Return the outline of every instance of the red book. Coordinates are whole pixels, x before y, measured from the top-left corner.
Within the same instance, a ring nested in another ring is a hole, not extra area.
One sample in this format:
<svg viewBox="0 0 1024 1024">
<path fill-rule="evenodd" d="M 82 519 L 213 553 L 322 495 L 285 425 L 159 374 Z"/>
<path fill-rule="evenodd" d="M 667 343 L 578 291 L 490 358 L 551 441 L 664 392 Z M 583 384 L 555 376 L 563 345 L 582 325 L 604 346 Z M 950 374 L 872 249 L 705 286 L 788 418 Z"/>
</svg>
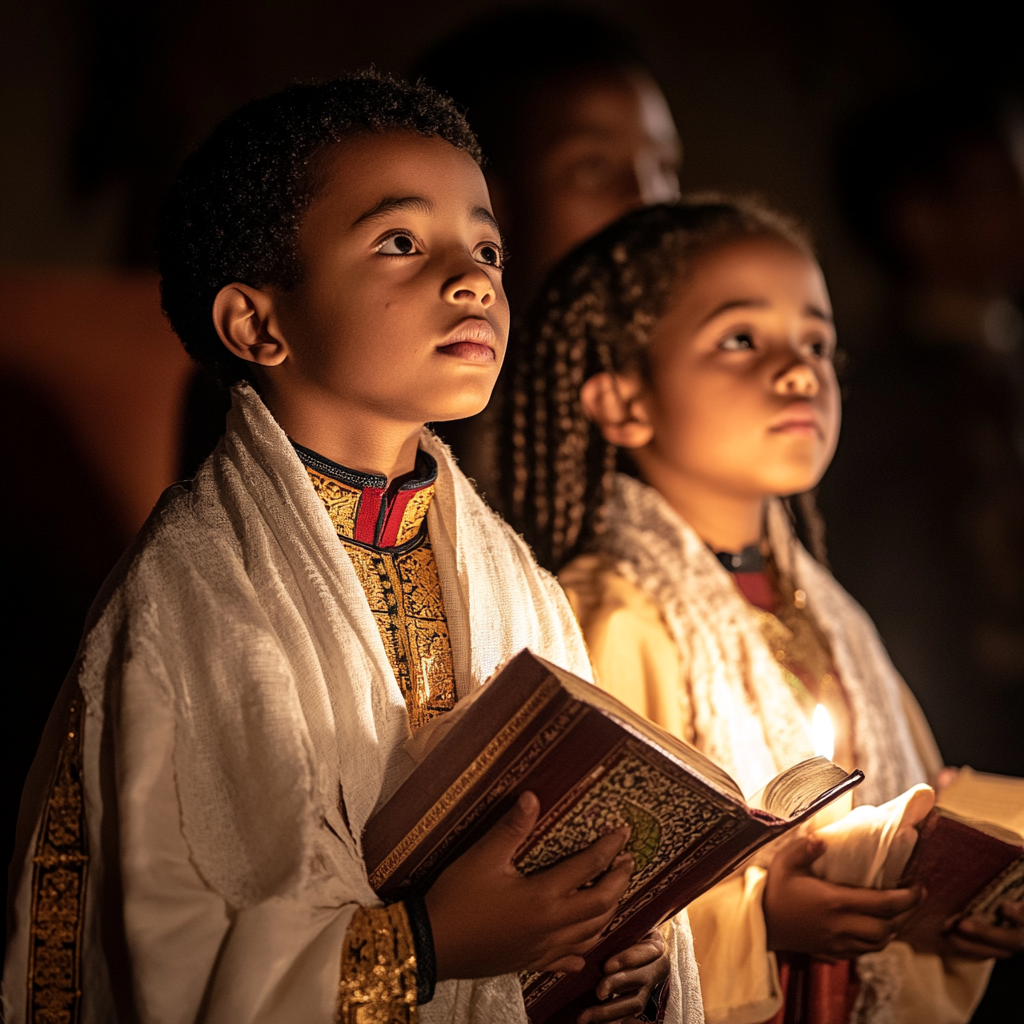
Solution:
<svg viewBox="0 0 1024 1024">
<path fill-rule="evenodd" d="M 524 650 L 483 688 L 438 722 L 437 740 L 405 782 L 369 820 L 363 836 L 363 851 L 372 887 L 388 902 L 426 891 L 443 869 L 477 840 L 526 791 L 534 792 L 542 805 L 537 827 L 516 856 L 517 867 L 527 875 L 550 866 L 626 824 L 636 868 L 615 916 L 578 974 L 528 973 L 522 978 L 527 1011 L 533 1024 L 569 1022 L 596 1000 L 593 995 L 604 961 L 630 945 L 716 883 L 761 846 L 801 822 L 862 780 L 860 771 L 849 774 L 822 758 L 812 759 L 779 774 L 749 806 L 735 782 L 706 756 L 639 716 L 605 692 Z"/>
<path fill-rule="evenodd" d="M 1024 780 L 978 773 L 966 768 L 961 770 L 956 782 L 938 796 L 938 804 L 918 827 L 919 837 L 900 885 L 923 884 L 928 894 L 923 903 L 898 936 L 923 953 L 937 950 L 947 920 L 978 914 L 992 923 L 1000 923 L 1000 906 L 1004 901 L 1024 899 Z"/>
</svg>

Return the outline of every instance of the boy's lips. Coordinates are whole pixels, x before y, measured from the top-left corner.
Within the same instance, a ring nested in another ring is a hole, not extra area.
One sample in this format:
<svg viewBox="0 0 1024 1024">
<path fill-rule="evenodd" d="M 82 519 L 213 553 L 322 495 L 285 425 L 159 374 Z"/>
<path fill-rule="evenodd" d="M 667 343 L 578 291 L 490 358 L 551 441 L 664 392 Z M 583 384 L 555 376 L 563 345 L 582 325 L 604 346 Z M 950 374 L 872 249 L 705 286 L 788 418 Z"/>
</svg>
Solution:
<svg viewBox="0 0 1024 1024">
<path fill-rule="evenodd" d="M 486 363 L 494 362 L 496 357 L 495 351 L 497 340 L 495 333 L 489 322 L 478 318 L 467 318 L 459 322 L 446 338 L 437 348 L 438 352 L 447 356 L 473 362 Z"/>
</svg>

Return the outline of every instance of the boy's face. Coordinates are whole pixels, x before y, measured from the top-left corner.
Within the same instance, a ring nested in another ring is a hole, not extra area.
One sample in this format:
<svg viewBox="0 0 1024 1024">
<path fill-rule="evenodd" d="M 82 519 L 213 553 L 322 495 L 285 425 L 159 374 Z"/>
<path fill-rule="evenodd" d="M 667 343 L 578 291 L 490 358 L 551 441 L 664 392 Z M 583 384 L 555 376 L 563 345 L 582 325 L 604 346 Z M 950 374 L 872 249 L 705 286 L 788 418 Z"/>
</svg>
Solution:
<svg viewBox="0 0 1024 1024">
<path fill-rule="evenodd" d="M 302 274 L 299 286 L 287 292 L 272 292 L 278 329 L 287 343 L 287 356 L 279 365 L 262 368 L 261 382 L 272 392 L 287 388 L 292 396 L 304 391 L 304 402 L 341 403 L 374 419 L 413 424 L 462 418 L 479 412 L 488 401 L 505 353 L 510 316 L 501 281 L 501 236 L 494 221 L 483 175 L 472 158 L 442 139 L 405 132 L 360 135 L 335 146 L 322 157 L 323 186 L 304 216 L 297 241 Z"/>
<path fill-rule="evenodd" d="M 683 281 L 679 299 L 655 328 L 651 341 L 651 382 L 644 402 L 654 430 L 647 452 L 637 452 L 639 463 L 652 457 L 702 488 L 746 499 L 796 493 L 815 486 L 834 455 L 839 429 L 840 401 L 833 363 L 835 336 L 828 293 L 818 264 L 798 248 L 774 239 L 749 239 L 726 244 L 700 259 L 694 273 Z"/>
</svg>

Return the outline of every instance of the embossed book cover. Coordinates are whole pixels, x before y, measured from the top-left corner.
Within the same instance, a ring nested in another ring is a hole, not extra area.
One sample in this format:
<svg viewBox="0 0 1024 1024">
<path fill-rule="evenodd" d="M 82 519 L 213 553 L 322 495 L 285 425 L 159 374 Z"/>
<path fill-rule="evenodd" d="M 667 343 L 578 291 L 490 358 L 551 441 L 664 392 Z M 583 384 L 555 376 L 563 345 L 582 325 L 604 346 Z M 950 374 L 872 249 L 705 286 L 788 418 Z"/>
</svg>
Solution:
<svg viewBox="0 0 1024 1024">
<path fill-rule="evenodd" d="M 542 806 L 537 828 L 515 857 L 518 868 L 526 874 L 542 870 L 626 823 L 636 867 L 616 915 L 578 974 L 530 974 L 523 977 L 524 999 L 533 1023 L 571 1021 L 590 1001 L 604 961 L 680 910 L 756 850 L 861 782 L 862 772 L 848 773 L 820 757 L 783 771 L 750 806 L 733 780 L 704 755 L 639 716 L 605 692 L 524 650 L 484 687 L 437 723 L 433 734 L 420 739 L 422 761 L 370 820 L 363 835 L 363 851 L 373 889 L 387 902 L 426 890 L 444 867 L 480 838 L 523 792 L 534 791 Z"/>
<path fill-rule="evenodd" d="M 992 924 L 1002 923 L 1001 905 L 1004 901 L 1024 898 L 1024 780 L 962 769 L 954 783 L 938 795 L 937 805 L 918 827 L 919 837 L 900 885 L 922 884 L 928 894 L 899 936 L 923 953 L 939 950 L 948 919 L 978 914 Z"/>
</svg>

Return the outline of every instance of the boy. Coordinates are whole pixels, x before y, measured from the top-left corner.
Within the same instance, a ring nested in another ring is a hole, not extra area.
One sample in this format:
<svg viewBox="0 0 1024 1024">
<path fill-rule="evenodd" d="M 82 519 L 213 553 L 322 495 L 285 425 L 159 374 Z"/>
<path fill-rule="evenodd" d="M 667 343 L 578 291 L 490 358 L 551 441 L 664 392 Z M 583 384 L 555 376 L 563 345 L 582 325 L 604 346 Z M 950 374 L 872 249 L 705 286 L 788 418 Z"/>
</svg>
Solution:
<svg viewBox="0 0 1024 1024">
<path fill-rule="evenodd" d="M 372 808 L 394 784 L 393 755 L 411 731 L 446 711 L 525 645 L 578 673 L 590 672 L 569 609 L 518 538 L 483 506 L 424 423 L 474 413 L 486 402 L 503 356 L 509 316 L 501 285 L 501 247 L 472 134 L 450 103 L 428 89 L 365 73 L 323 85 L 297 86 L 238 111 L 189 159 L 168 203 L 161 243 L 164 309 L 190 353 L 237 386 L 226 439 L 190 484 L 171 488 L 98 599 L 27 786 L 12 888 L 12 933 L 3 986 L 8 1021 L 382 1022 L 424 1020 L 525 1022 L 517 969 L 572 969 L 609 920 L 631 870 L 622 834 L 610 835 L 550 871 L 525 880 L 510 863 L 537 814 L 537 801 L 528 795 L 421 898 L 382 908 L 367 882 L 358 840 Z M 586 1022 L 619 1019 L 641 1011 L 673 965 L 693 977 L 685 936 L 653 936 L 610 960 Z M 666 990 L 672 1019 L 700 1019 L 699 999 L 675 972 Z"/>
</svg>

